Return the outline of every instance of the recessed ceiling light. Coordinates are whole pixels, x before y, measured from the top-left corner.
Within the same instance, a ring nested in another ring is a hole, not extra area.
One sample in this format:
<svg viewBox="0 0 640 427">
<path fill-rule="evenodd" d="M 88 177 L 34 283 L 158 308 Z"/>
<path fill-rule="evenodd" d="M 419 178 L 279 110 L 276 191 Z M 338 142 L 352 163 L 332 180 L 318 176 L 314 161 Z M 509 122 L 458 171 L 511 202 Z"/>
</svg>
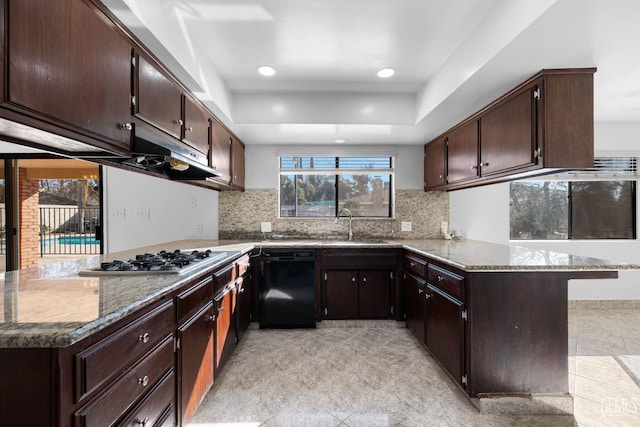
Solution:
<svg viewBox="0 0 640 427">
<path fill-rule="evenodd" d="M 344 143 L 348 141 L 348 139 L 344 138 L 337 138 L 336 140 L 335 138 L 335 143 Z"/>
<path fill-rule="evenodd" d="M 383 68 L 377 72 L 377 76 L 380 78 L 388 78 L 394 75 L 395 71 L 395 69 L 393 68 Z"/>
<path fill-rule="evenodd" d="M 264 76 L 273 76 L 276 72 L 275 68 L 271 67 L 273 66 L 264 65 L 263 66 L 259 66 L 258 69 L 259 74 L 263 75 Z"/>
</svg>

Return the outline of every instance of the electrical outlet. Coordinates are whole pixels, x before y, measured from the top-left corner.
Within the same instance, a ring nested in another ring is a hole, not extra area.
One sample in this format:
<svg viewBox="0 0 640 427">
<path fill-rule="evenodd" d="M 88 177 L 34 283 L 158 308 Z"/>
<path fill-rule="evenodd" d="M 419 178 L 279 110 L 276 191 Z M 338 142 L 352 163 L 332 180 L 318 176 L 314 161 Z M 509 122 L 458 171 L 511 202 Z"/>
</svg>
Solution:
<svg viewBox="0 0 640 427">
<path fill-rule="evenodd" d="M 125 218 L 125 209 L 111 209 L 110 212 L 110 218 L 114 220 L 124 220 Z"/>
<path fill-rule="evenodd" d="M 150 208 L 145 208 L 147 209 L 138 209 L 136 212 L 136 219 L 139 220 L 149 220 L 150 218 Z"/>
<path fill-rule="evenodd" d="M 203 231 L 203 225 L 202 223 L 198 223 L 197 225 L 196 223 L 196 232 L 198 233 L 202 233 Z"/>
<path fill-rule="evenodd" d="M 271 222 L 261 222 L 261 232 L 270 232 L 272 231 L 272 227 Z"/>
<path fill-rule="evenodd" d="M 401 224 L 401 231 L 411 231 L 412 229 L 412 223 L 409 221 L 402 221 Z"/>
</svg>

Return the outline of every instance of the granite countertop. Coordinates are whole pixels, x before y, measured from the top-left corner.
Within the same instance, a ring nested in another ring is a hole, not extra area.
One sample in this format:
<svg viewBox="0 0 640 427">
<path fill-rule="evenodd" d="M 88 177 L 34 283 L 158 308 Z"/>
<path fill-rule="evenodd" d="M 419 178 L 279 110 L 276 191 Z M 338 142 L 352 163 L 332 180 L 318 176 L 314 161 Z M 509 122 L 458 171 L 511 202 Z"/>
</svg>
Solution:
<svg viewBox="0 0 640 427">
<path fill-rule="evenodd" d="M 115 253 L 59 262 L 34 269 L 26 269 L 0 274 L 0 288 L 3 294 L 0 330 L 0 348 L 39 347 L 61 347 L 68 346 L 111 324 L 182 286 L 196 275 L 223 264 L 236 257 L 253 249 L 283 247 L 336 248 L 404 248 L 430 257 L 457 268 L 470 272 L 493 271 L 594 271 L 640 269 L 639 265 L 614 262 L 542 250 L 467 240 L 453 240 L 377 241 L 353 241 L 293 240 L 245 241 L 187 240 Z M 114 259 L 128 259 L 141 252 L 154 252 L 169 248 L 174 249 L 208 249 L 229 253 L 228 257 L 189 275 L 147 275 L 100 277 L 79 276 L 78 272 Z"/>
</svg>

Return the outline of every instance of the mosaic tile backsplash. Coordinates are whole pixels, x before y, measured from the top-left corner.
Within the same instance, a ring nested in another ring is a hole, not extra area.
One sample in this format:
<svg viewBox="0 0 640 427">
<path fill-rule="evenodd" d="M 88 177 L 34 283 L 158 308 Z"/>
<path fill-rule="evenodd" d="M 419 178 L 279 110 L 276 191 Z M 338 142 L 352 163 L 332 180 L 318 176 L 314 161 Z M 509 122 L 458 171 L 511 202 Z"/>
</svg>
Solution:
<svg viewBox="0 0 640 427">
<path fill-rule="evenodd" d="M 243 192 L 219 192 L 219 238 L 223 240 L 261 240 L 265 237 L 269 239 L 311 239 L 344 240 L 348 233 L 348 218 L 340 218 L 337 225 L 334 218 L 278 218 L 278 195 L 277 190 L 254 189 Z M 427 239 L 442 238 L 440 227 L 442 221 L 449 221 L 449 197 L 447 192 L 425 192 L 421 190 L 395 190 L 395 219 L 368 219 L 354 218 L 352 222 L 354 240 L 389 239 L 399 240 L 406 239 Z M 271 222 L 272 232 L 265 235 L 261 232 L 261 222 Z M 410 221 L 413 229 L 409 232 L 401 231 L 401 221 Z"/>
</svg>

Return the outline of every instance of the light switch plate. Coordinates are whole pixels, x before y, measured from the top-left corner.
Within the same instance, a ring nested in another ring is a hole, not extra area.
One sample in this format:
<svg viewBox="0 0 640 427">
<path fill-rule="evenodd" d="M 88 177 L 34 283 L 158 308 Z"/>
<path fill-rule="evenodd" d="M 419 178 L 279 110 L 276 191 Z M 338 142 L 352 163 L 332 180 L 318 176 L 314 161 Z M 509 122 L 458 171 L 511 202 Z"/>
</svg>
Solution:
<svg viewBox="0 0 640 427">
<path fill-rule="evenodd" d="M 261 222 L 261 232 L 271 232 L 272 230 L 271 222 Z"/>
<path fill-rule="evenodd" d="M 401 231 L 411 231 L 412 229 L 412 223 L 409 221 L 402 221 L 401 224 Z"/>
</svg>

